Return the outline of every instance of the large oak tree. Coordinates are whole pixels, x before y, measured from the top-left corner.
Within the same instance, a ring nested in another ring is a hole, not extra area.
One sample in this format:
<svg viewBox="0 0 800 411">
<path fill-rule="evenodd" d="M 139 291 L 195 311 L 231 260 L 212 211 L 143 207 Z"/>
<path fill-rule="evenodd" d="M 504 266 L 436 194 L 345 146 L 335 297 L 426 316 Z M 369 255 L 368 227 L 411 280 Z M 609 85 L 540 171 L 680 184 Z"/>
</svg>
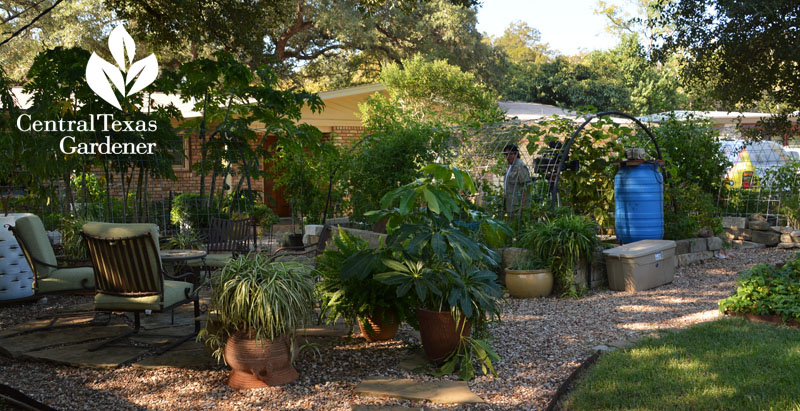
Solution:
<svg viewBox="0 0 800 411">
<path fill-rule="evenodd" d="M 686 81 L 696 89 L 705 91 L 709 97 L 723 103 L 729 110 L 753 108 L 757 102 L 769 101 L 773 103 L 771 110 L 785 112 L 800 109 L 800 11 L 800 2 L 780 0 L 678 0 L 673 2 L 661 1 L 655 5 L 660 13 L 650 23 L 657 26 L 671 26 L 675 30 L 660 36 L 663 43 L 659 50 L 662 57 L 675 53 L 685 57 L 682 73 Z"/>
</svg>

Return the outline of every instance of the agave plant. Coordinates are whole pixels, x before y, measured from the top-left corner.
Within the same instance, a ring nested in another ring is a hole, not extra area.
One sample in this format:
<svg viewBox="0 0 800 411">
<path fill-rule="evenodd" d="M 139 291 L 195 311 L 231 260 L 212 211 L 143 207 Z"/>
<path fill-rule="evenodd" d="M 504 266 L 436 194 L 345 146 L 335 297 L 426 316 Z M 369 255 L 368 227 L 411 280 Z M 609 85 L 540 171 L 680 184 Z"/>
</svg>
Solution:
<svg viewBox="0 0 800 411">
<path fill-rule="evenodd" d="M 205 338 L 207 343 L 214 351 L 214 355 L 217 360 L 222 359 L 227 338 L 240 331 L 245 331 L 252 338 L 258 341 L 270 341 L 284 334 L 293 339 L 296 330 L 304 327 L 310 322 L 314 303 L 314 283 L 308 266 L 294 262 L 269 262 L 269 257 L 259 254 L 254 254 L 249 256 L 240 256 L 227 264 L 219 275 L 212 277 L 210 282 L 212 291 L 209 306 L 216 314 L 216 324 L 210 325 L 200 332 L 198 338 Z"/>
</svg>

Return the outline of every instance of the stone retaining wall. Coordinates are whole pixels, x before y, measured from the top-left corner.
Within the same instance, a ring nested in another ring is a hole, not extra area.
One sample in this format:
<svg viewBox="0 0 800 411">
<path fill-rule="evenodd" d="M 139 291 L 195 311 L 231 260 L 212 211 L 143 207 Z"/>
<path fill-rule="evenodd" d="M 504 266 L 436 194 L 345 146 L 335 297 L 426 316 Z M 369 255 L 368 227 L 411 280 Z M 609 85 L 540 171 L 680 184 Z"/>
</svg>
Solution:
<svg viewBox="0 0 800 411">
<path fill-rule="evenodd" d="M 800 248 L 800 230 L 792 227 L 784 226 L 771 226 L 764 217 L 758 214 L 754 214 L 747 218 L 743 217 L 722 217 L 722 223 L 724 230 L 724 235 L 727 240 L 735 244 L 748 242 L 762 245 L 768 247 L 776 247 L 785 249 Z"/>
</svg>

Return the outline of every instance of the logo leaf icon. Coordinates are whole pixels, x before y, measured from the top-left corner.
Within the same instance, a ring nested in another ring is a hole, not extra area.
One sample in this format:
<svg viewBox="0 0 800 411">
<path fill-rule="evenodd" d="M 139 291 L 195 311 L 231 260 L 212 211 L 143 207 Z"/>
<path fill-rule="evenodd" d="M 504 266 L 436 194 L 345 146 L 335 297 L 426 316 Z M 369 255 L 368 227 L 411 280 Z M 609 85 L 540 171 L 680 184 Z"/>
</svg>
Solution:
<svg viewBox="0 0 800 411">
<path fill-rule="evenodd" d="M 112 86 L 117 89 L 122 97 L 128 97 L 142 90 L 154 81 L 158 74 L 158 63 L 154 54 L 134 63 L 135 43 L 122 24 L 112 30 L 108 40 L 109 49 L 117 65 L 113 65 L 93 52 L 86 66 L 86 80 L 91 89 L 101 98 L 121 111 L 121 106 Z M 133 81 L 133 85 L 126 91 L 126 86 L 130 85 Z M 124 79 L 122 73 L 126 73 Z"/>
<path fill-rule="evenodd" d="M 135 43 L 132 37 L 128 34 L 123 25 L 119 25 L 111 31 L 108 41 L 109 49 L 117 64 L 121 71 L 126 71 L 127 66 L 132 63 L 135 53 Z M 125 57 L 125 51 L 127 50 L 128 61 L 126 64 Z"/>
<path fill-rule="evenodd" d="M 122 109 L 109 81 L 125 96 L 125 85 L 124 80 L 120 71 L 117 67 L 109 63 L 100 57 L 94 52 L 90 58 L 86 68 L 86 76 L 87 82 L 90 87 L 97 95 L 110 104 L 118 109 Z"/>
<path fill-rule="evenodd" d="M 158 74 L 158 65 L 157 60 L 154 54 L 153 54 L 131 65 L 126 77 L 126 85 L 136 78 L 136 80 L 133 85 L 128 91 L 126 95 L 130 96 L 143 89 L 153 82 L 156 78 Z"/>
</svg>

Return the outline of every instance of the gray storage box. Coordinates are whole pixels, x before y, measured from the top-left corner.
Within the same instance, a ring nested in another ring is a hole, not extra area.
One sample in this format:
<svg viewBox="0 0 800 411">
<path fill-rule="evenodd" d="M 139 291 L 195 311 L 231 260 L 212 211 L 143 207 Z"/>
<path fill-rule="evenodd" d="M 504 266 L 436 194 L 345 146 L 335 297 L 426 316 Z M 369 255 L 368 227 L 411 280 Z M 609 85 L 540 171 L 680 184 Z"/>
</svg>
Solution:
<svg viewBox="0 0 800 411">
<path fill-rule="evenodd" d="M 642 240 L 603 251 L 605 257 L 609 288 L 613 290 L 623 291 L 639 291 L 652 288 L 673 282 L 676 264 L 675 250 L 676 242 L 668 240 Z"/>
</svg>

